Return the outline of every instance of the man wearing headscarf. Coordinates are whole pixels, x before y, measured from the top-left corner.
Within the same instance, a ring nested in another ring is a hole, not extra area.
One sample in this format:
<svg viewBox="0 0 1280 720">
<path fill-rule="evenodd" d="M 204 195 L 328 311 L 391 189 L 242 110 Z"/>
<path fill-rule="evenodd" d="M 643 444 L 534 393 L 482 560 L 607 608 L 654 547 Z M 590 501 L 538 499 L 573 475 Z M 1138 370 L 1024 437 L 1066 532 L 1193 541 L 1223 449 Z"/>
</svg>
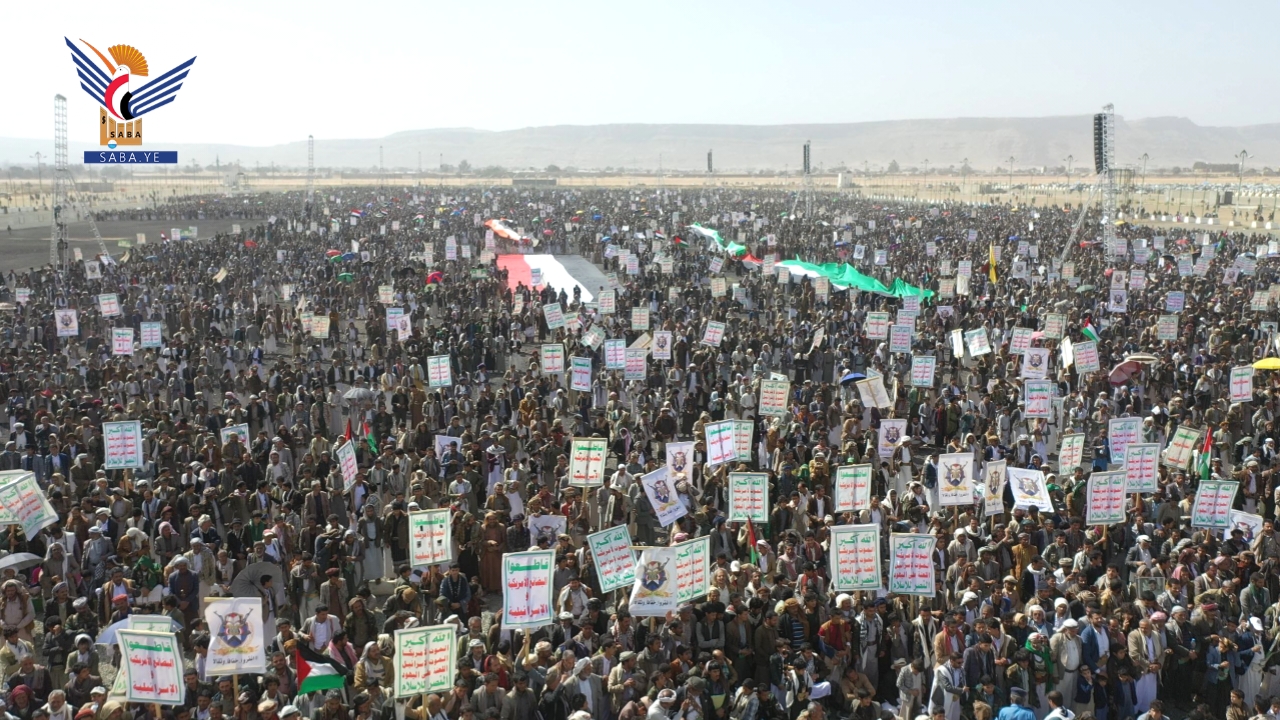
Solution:
<svg viewBox="0 0 1280 720">
<path fill-rule="evenodd" d="M 565 680 L 565 687 L 570 698 L 579 693 L 586 698 L 585 710 L 591 714 L 592 718 L 610 718 L 610 698 L 606 693 L 603 683 L 599 675 L 594 674 L 593 667 L 589 658 L 584 657 L 576 661 L 573 677 Z"/>
</svg>

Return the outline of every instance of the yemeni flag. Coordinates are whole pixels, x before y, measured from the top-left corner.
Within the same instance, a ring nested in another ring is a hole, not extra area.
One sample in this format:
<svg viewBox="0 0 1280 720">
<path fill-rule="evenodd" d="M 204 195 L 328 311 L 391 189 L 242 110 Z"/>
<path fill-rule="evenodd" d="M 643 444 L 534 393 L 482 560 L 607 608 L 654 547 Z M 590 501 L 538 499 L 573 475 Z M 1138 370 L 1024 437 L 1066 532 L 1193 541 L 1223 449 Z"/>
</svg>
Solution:
<svg viewBox="0 0 1280 720">
<path fill-rule="evenodd" d="M 377 439 L 369 423 L 365 422 L 363 424 L 363 430 L 367 444 L 370 449 L 370 451 L 376 455 L 379 452 Z"/>
<path fill-rule="evenodd" d="M 299 643 L 295 648 L 296 669 L 299 695 L 304 695 L 311 692 L 343 688 L 346 680 L 345 675 L 335 664 L 313 651 L 303 643 Z"/>
<path fill-rule="evenodd" d="M 1202 481 L 1209 481 L 1211 476 L 1212 429 L 1210 425 L 1206 431 L 1205 441 L 1202 447 L 1199 462 L 1199 467 Z"/>
</svg>

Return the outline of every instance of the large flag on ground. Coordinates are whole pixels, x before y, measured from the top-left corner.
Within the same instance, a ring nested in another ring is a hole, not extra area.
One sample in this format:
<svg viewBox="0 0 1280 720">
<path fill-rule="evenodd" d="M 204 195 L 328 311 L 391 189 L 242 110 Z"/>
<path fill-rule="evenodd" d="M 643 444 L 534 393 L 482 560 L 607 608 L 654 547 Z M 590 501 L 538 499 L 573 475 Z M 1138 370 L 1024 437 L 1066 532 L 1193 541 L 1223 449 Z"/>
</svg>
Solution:
<svg viewBox="0 0 1280 720">
<path fill-rule="evenodd" d="M 300 643 L 295 648 L 296 671 L 298 683 L 298 693 L 302 695 L 315 691 L 343 688 L 346 680 L 344 672 L 339 669 L 336 664 L 317 654 L 304 644 Z"/>
</svg>

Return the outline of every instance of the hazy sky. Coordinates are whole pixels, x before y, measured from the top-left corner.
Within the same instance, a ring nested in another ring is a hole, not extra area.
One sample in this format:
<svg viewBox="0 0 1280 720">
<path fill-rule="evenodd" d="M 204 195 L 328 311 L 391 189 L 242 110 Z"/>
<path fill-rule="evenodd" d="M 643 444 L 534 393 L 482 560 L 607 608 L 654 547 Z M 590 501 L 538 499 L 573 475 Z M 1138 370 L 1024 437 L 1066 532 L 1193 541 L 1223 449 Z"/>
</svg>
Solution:
<svg viewBox="0 0 1280 720">
<path fill-rule="evenodd" d="M 1138 2 L 953 2 L 717 1 L 367 2 L 314 2 L 122 3 L 62 1 L 6 5 L 4 54 L 14 85 L 6 92 L 7 116 L 0 136 L 49 137 L 54 93 L 68 96 L 71 140 L 96 141 L 96 105 L 79 87 L 63 37 L 82 38 L 104 51 L 112 44 L 132 44 L 145 54 L 154 76 L 195 55 L 198 59 L 176 102 L 147 116 L 148 147 L 166 141 L 265 145 L 301 139 L 366 138 L 421 128 L 468 127 L 498 130 L 540 125 L 616 123 L 831 123 L 917 118 L 1088 114 L 1110 101 L 1125 118 L 1182 115 L 1202 125 L 1246 125 L 1280 121 L 1280 101 L 1276 100 L 1273 31 L 1280 19 L 1280 3 Z"/>
</svg>

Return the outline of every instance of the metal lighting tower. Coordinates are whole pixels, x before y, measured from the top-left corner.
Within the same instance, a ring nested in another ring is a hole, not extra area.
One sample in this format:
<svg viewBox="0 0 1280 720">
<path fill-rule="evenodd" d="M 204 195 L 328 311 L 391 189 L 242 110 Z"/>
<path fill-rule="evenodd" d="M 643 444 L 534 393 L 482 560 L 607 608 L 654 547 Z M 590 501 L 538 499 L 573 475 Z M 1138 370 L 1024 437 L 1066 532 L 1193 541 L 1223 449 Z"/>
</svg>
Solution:
<svg viewBox="0 0 1280 720">
<path fill-rule="evenodd" d="M 314 188 L 314 135 L 308 135 L 308 166 L 307 173 L 306 202 L 308 214 L 309 214 L 313 198 Z"/>
<path fill-rule="evenodd" d="M 78 195 L 74 195 L 75 184 L 69 170 L 66 113 L 66 98 L 59 94 L 55 96 L 55 146 L 53 176 L 54 194 L 51 231 L 51 263 L 57 269 L 65 270 L 67 242 L 67 223 L 61 214 L 74 205 L 77 212 L 87 220 L 94 237 L 97 241 L 100 255 L 104 257 L 110 256 L 91 213 L 87 207 L 83 205 Z"/>
<path fill-rule="evenodd" d="M 805 212 L 806 218 L 812 217 L 813 209 L 813 182 L 811 174 L 811 142 L 807 139 L 803 147 L 803 176 L 805 203 Z"/>
<path fill-rule="evenodd" d="M 68 147 L 67 140 L 66 98 L 58 93 L 55 97 L 55 141 L 53 189 L 53 201 L 51 219 L 50 263 L 56 271 L 64 270 L 66 250 L 66 225 L 61 220 L 61 209 L 67 206 L 67 188 L 64 178 L 67 162 Z"/>
<path fill-rule="evenodd" d="M 1103 228 L 1102 229 L 1104 254 L 1111 254 L 1115 245 L 1115 221 L 1117 214 L 1117 189 L 1116 180 L 1114 107 L 1109 103 L 1103 107 L 1102 137 L 1101 135 L 1103 166 L 1100 171 L 1099 181 L 1101 185 L 1101 206 Z"/>
</svg>

